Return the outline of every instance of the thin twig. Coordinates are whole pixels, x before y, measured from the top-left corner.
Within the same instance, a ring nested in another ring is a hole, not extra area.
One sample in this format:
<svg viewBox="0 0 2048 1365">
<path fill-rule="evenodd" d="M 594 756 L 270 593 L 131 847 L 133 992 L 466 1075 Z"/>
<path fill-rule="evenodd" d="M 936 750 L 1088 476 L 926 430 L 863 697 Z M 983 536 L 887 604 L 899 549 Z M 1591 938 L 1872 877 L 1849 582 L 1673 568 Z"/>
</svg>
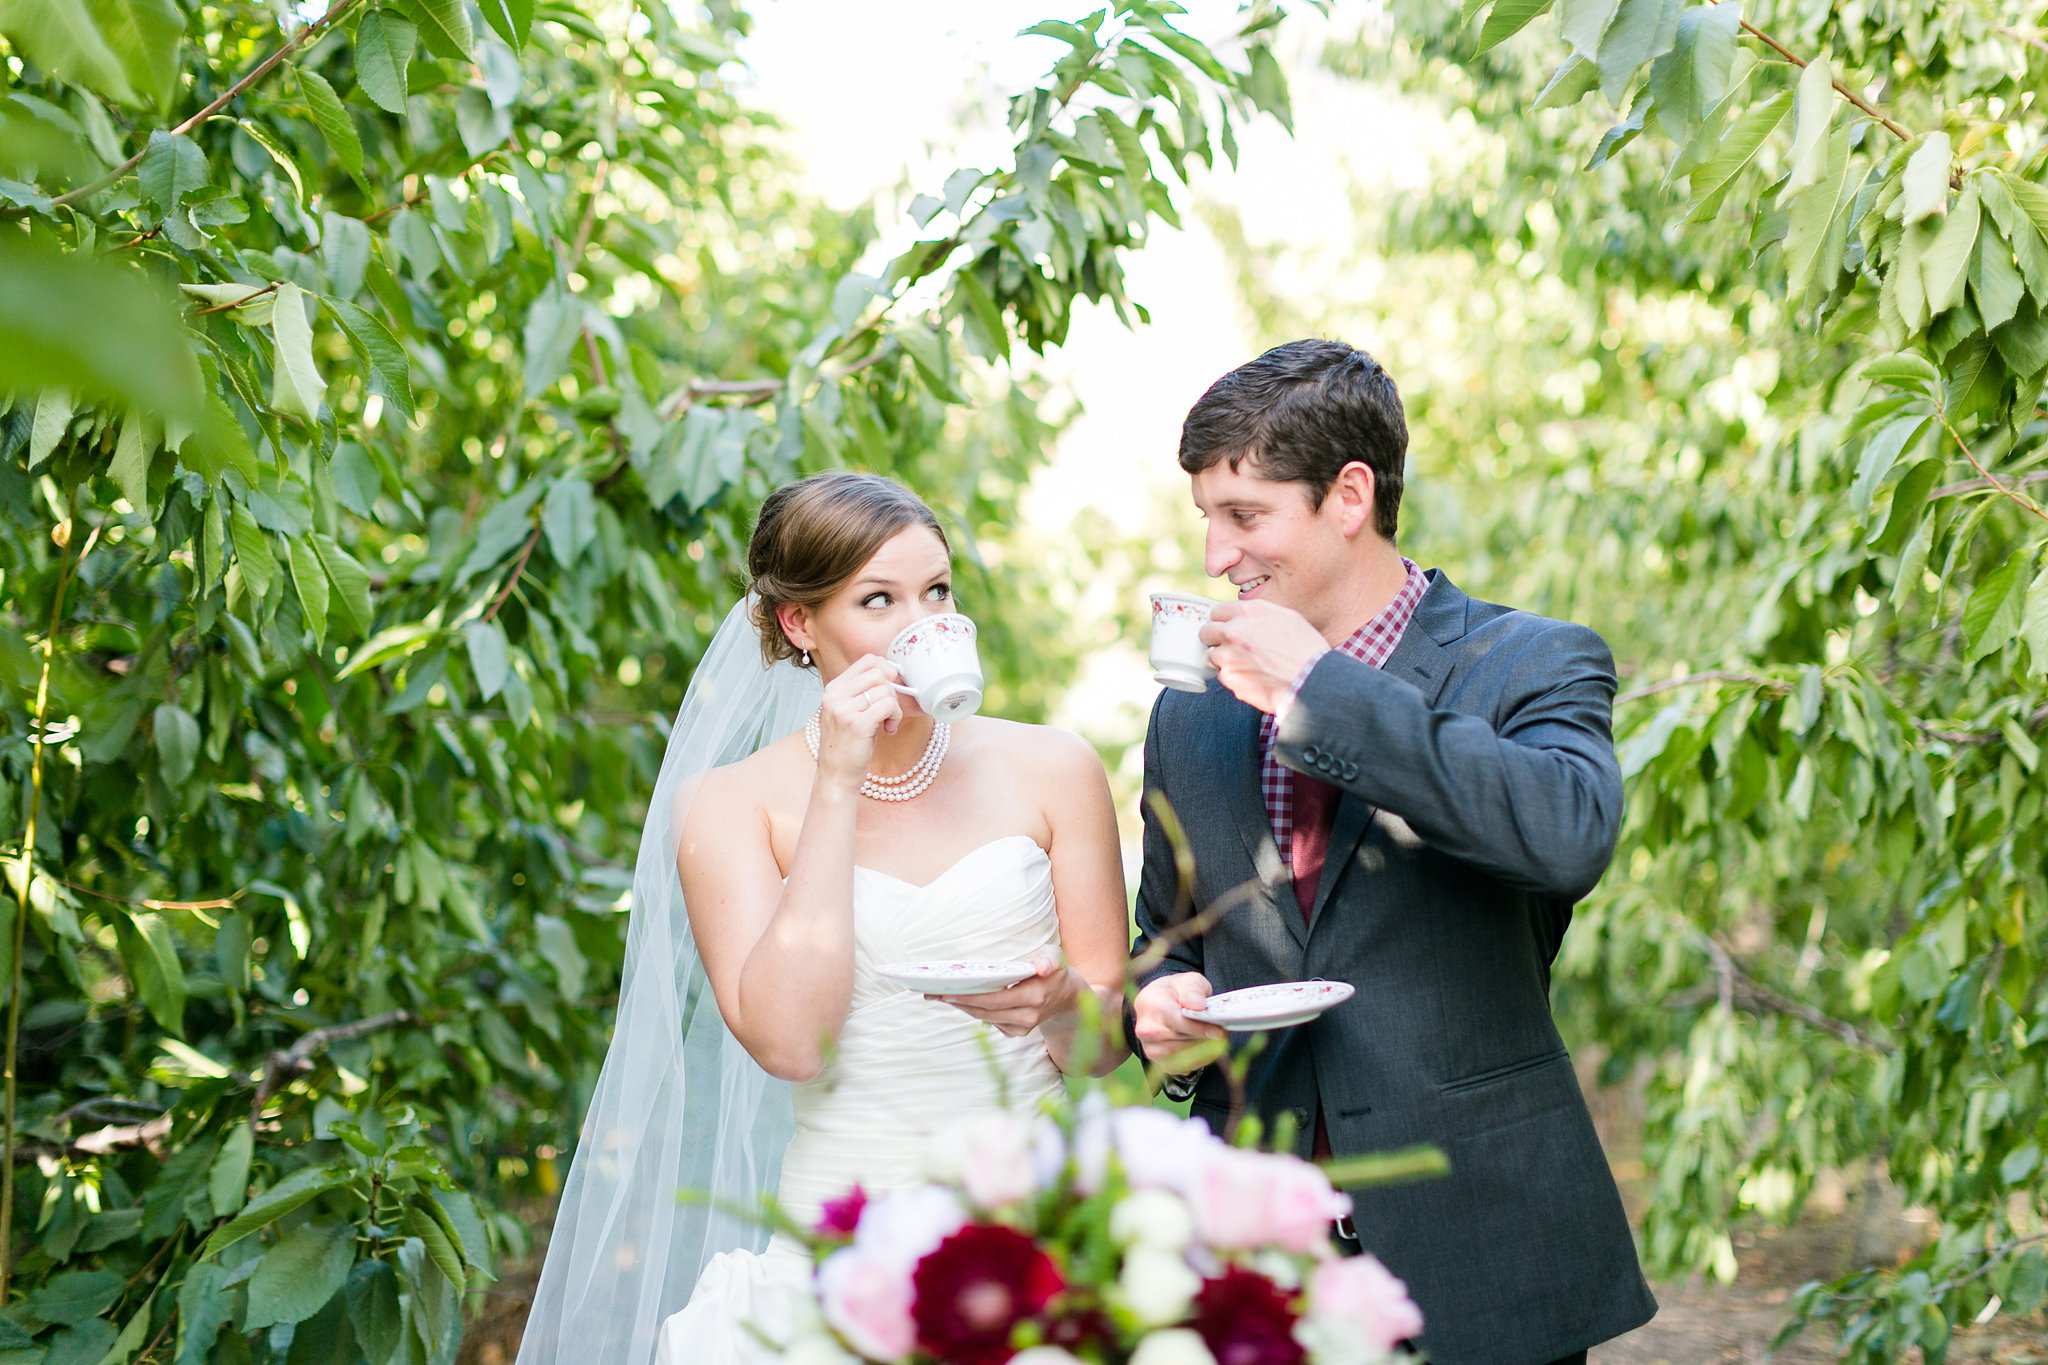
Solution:
<svg viewBox="0 0 2048 1365">
<path fill-rule="evenodd" d="M 1977 458 L 1951 423 L 1945 411 L 1937 411 L 1937 417 L 1972 466 L 1986 483 L 2006 498 L 2042 520 L 2048 520 L 2048 511 L 2004 482 L 1994 477 Z"/>
<path fill-rule="evenodd" d="M 1618 695 L 1613 704 L 1618 705 L 1660 693 L 1709 682 L 1731 682 L 1767 689 L 1783 694 L 1793 690 L 1792 684 L 1764 675 L 1738 671 L 1711 670 L 1695 673 L 1634 689 Z"/>
<path fill-rule="evenodd" d="M 1938 487 L 1929 494 L 1929 501 L 1959 496 L 1970 492 L 1988 489 L 2006 489 L 2029 486 L 2048 481 L 2048 470 L 2040 470 L 2017 476 L 1988 476 L 1966 480 Z"/>
<path fill-rule="evenodd" d="M 407 1010 L 395 1010 L 363 1020 L 315 1029 L 302 1036 L 291 1048 L 272 1052 L 266 1060 L 252 1107 L 252 1122 L 271 1098 L 299 1075 L 310 1069 L 312 1057 L 332 1043 L 345 1041 L 416 1021 L 415 1016 Z"/>
<path fill-rule="evenodd" d="M 265 77 L 290 55 L 325 34 L 346 11 L 354 7 L 361 0 L 337 0 L 326 13 L 308 24 L 284 43 L 281 47 L 210 103 L 170 131 L 171 136 L 182 135 L 201 125 Z M 65 206 L 92 195 L 116 183 L 139 165 L 147 150 L 147 143 L 143 149 L 96 181 L 54 197 L 51 202 L 53 206 Z M 0 210 L 0 217 L 20 216 L 26 209 Z"/>
<path fill-rule="evenodd" d="M 21 881 L 12 941 L 4 1086 L 4 1150 L 0 1155 L 0 1305 L 7 1303 L 12 1267 L 10 1255 L 15 1184 L 11 1174 L 16 1155 L 17 1064 L 26 942 L 26 926 L 31 907 L 31 889 L 34 881 L 44 757 L 48 744 L 33 745 L 30 793 L 21 856 Z M 49 685 L 68 588 L 78 567 L 96 543 L 100 528 L 93 528 L 75 557 L 69 553 L 78 531 L 75 512 L 61 524 L 63 561 L 53 601 L 50 628 L 43 642 L 44 655 L 36 699 L 35 720 L 38 730 L 47 730 Z"/>
<path fill-rule="evenodd" d="M 111 903 L 134 905 L 152 911 L 196 911 L 218 909 L 231 909 L 246 892 L 239 890 L 227 897 L 193 901 L 181 901 L 128 897 L 101 891 L 57 877 L 47 879 L 80 894 Z"/>
<path fill-rule="evenodd" d="M 1882 113 L 1838 80 L 1833 80 L 1833 88 L 1861 111 L 1884 126 L 1903 141 L 1910 141 L 1913 136 L 1909 131 Z M 1759 29 L 1745 18 L 1740 21 L 1742 29 L 1803 70 L 1809 63 L 1800 57 L 1768 34 Z M 1717 5 L 1724 0 L 1713 0 Z"/>
<path fill-rule="evenodd" d="M 2030 32 L 2008 27 L 1996 27 L 1991 31 L 1997 35 L 2006 37 L 2048 53 L 2048 43 L 2038 31 Z"/>
<path fill-rule="evenodd" d="M 538 540 L 542 533 L 542 523 L 536 523 L 524 545 L 508 579 L 481 619 L 485 622 L 491 622 L 517 586 Z"/>
<path fill-rule="evenodd" d="M 273 292 L 279 287 L 273 282 L 239 299 L 209 306 L 195 311 L 191 316 L 196 317 L 205 316 L 246 306 L 255 300 Z"/>
<path fill-rule="evenodd" d="M 1695 932 L 1691 938 L 1713 961 L 1716 976 L 1711 993 L 1724 1011 L 1739 1007 L 1788 1015 L 1827 1033 L 1860 1050 L 1889 1056 L 1897 1050 L 1893 1044 L 1867 1034 L 1850 1022 L 1833 1017 L 1811 1005 L 1783 995 L 1762 984 L 1737 961 L 1729 949 L 1707 934 Z M 1681 1007 L 1697 1005 L 1707 998 L 1704 988 L 1699 992 L 1688 992 L 1671 998 L 1667 1004 Z"/>
</svg>

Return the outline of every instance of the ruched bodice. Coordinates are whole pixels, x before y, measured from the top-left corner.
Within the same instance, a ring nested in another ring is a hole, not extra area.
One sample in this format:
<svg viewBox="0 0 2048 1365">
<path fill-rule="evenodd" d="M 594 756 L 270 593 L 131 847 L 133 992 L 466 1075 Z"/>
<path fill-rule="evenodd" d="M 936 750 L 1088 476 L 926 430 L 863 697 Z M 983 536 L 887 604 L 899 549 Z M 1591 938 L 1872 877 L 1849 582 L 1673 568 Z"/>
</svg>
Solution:
<svg viewBox="0 0 2048 1365">
<path fill-rule="evenodd" d="M 923 997 L 875 974 L 877 964 L 938 959 L 1020 960 L 1060 941 L 1048 855 L 1031 837 L 1019 834 L 981 844 L 922 886 L 858 865 L 854 873 L 855 971 L 850 1009 L 827 1063 L 817 1078 L 793 1087 L 795 1131 L 783 1160 L 778 1200 L 800 1222 L 814 1222 L 823 1204 L 859 1184 L 871 1194 L 915 1181 L 933 1136 L 964 1116 L 1004 1106 L 1030 1108 L 1062 1084 L 1040 1033 L 1010 1038 L 950 1005 Z M 750 1322 L 774 1335 L 807 1268 L 800 1248 L 778 1236 L 765 1253 L 727 1252 L 710 1261 L 688 1306 L 664 1325 L 659 1362 L 745 1365 L 777 1358 L 740 1324 Z"/>
</svg>

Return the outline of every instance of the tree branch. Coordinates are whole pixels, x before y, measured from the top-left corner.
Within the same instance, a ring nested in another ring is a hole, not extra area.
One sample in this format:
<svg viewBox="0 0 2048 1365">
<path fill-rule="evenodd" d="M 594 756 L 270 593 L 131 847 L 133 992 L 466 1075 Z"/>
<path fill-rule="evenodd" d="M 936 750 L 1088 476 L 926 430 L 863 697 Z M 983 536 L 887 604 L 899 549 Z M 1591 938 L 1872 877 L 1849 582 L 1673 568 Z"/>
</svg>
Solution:
<svg viewBox="0 0 2048 1365">
<path fill-rule="evenodd" d="M 298 1076 L 310 1070 L 312 1057 L 329 1045 L 414 1022 L 416 1017 L 407 1010 L 395 1010 L 363 1020 L 315 1029 L 302 1036 L 291 1048 L 272 1052 L 266 1060 L 252 1107 L 252 1122 L 271 1098 Z"/>
<path fill-rule="evenodd" d="M 1913 134 L 1878 110 L 1838 80 L 1831 82 L 1834 89 L 1857 108 L 1881 124 L 1903 141 L 1911 141 Z M 1809 63 L 1746 19 L 1740 21 L 1741 29 L 1760 41 L 1799 68 L 1804 69 Z M 1724 0 L 1712 0 L 1718 5 Z"/>
<path fill-rule="evenodd" d="M 1695 673 L 1634 689 L 1616 696 L 1614 704 L 1618 705 L 1664 692 L 1709 682 L 1730 682 L 1768 689 L 1780 694 L 1788 693 L 1793 690 L 1792 685 L 1781 680 L 1764 675 L 1740 671 L 1712 670 Z"/>
<path fill-rule="evenodd" d="M 326 13 L 309 23 L 268 57 L 214 100 L 169 132 L 174 136 L 183 135 L 202 124 L 264 78 L 291 54 L 326 34 L 345 12 L 354 7 L 361 0 L 337 0 Z M 143 149 L 96 181 L 54 197 L 51 201 L 53 207 L 65 206 L 86 198 L 118 182 L 139 165 L 148 150 L 146 141 Z M 24 216 L 29 210 L 21 208 L 0 209 L 0 218 Z"/>
<path fill-rule="evenodd" d="M 1757 981 L 1722 944 L 1707 934 L 1694 932 L 1693 939 L 1713 960 L 1716 976 L 1711 991 L 1725 1011 L 1739 1006 L 1754 1011 L 1765 1011 L 1791 1016 L 1860 1050 L 1879 1055 L 1890 1055 L 1896 1051 L 1895 1045 L 1865 1033 L 1852 1023 L 1833 1017 L 1811 1005 L 1783 995 Z M 1701 1004 L 1707 996 L 1705 988 L 1673 997 L 1668 1003 L 1680 1007 Z"/>
<path fill-rule="evenodd" d="M 2003 476 L 1991 475 L 1962 481 L 1938 487 L 1929 494 L 1929 501 L 1957 496 L 1982 489 L 2008 489 L 2028 486 L 2048 481 L 2048 470 L 2040 470 L 2017 476 Z"/>
<path fill-rule="evenodd" d="M 2048 511 L 2019 492 L 2011 484 L 1992 475 L 1974 454 L 1950 422 L 1946 411 L 1937 411 L 1937 418 L 1987 486 L 1994 488 L 2003 496 L 2038 518 L 2048 521 Z"/>
<path fill-rule="evenodd" d="M 481 619 L 485 622 L 492 622 L 501 608 L 520 582 L 523 572 L 542 533 L 542 523 L 536 522 L 522 549 L 509 578 Z"/>
</svg>

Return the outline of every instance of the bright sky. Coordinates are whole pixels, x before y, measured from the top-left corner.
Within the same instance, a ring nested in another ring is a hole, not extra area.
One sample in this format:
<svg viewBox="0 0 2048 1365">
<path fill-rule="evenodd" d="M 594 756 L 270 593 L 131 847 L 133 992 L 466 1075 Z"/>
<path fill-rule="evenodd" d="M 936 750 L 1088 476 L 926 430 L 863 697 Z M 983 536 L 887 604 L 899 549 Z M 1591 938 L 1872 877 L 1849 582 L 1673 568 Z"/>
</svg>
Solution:
<svg viewBox="0 0 2048 1365">
<path fill-rule="evenodd" d="M 1128 532 L 1153 522 L 1164 505 L 1198 566 L 1200 530 L 1174 457 L 1182 416 L 1211 380 L 1257 353 L 1221 249 L 1193 211 L 1197 200 L 1234 206 L 1251 241 L 1313 245 L 1349 237 L 1351 186 L 1411 187 L 1426 182 L 1433 127 L 1412 108 L 1377 90 L 1321 72 L 1312 59 L 1328 27 L 1307 8 L 1287 20 L 1281 45 L 1293 86 L 1295 137 L 1265 118 L 1240 131 L 1240 170 L 1209 174 L 1180 203 L 1187 231 L 1165 230 L 1128 260 L 1129 294 L 1153 313 L 1151 327 L 1127 331 L 1106 308 L 1078 317 L 1068 340 L 1039 369 L 1078 398 L 1083 410 L 1036 481 L 1021 513 L 1026 525 L 1055 537 L 1083 506 L 1101 510 Z M 743 53 L 758 82 L 757 100 L 789 125 L 789 145 L 817 194 L 840 206 L 880 199 L 885 226 L 914 193 L 935 192 L 954 167 L 1006 165 L 1011 139 L 1001 119 L 1006 95 L 1033 86 L 1063 48 L 1056 40 L 1017 34 L 1040 18 L 1081 18 L 1090 8 L 1042 0 L 763 0 Z M 1101 741 L 1136 739 L 1156 689 L 1139 642 L 1092 656 L 1058 719 Z M 1236 3 L 1191 0 L 1188 28 L 1208 38 L 1228 33 Z M 1148 587 L 1209 590 L 1198 569 L 1188 579 Z"/>
</svg>

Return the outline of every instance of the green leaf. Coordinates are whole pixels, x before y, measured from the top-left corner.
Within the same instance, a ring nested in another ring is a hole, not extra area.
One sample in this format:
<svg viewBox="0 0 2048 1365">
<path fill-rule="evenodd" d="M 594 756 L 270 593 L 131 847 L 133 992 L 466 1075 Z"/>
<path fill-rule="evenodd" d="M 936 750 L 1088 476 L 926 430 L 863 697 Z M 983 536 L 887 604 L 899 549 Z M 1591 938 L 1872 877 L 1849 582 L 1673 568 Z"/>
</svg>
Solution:
<svg viewBox="0 0 2048 1365">
<path fill-rule="evenodd" d="M 243 583 L 258 600 L 267 598 L 277 575 L 278 565 L 267 536 L 247 510 L 239 502 L 232 506 L 230 517 L 230 535 L 234 545 Z"/>
<path fill-rule="evenodd" d="M 355 65 L 358 83 L 366 94 L 381 107 L 392 113 L 402 115 L 406 114 L 407 69 L 416 45 L 417 33 L 414 24 L 401 16 L 379 9 L 365 14 L 356 30 Z"/>
<path fill-rule="evenodd" d="M 1622 0 L 1599 42 L 1598 59 L 1603 97 L 1617 104 L 1637 72 L 1645 65 L 1668 53 L 1676 40 L 1680 11 L 1680 0 Z"/>
<path fill-rule="evenodd" d="M 1837 93 L 1833 88 L 1831 66 L 1825 55 L 1811 61 L 1802 71 L 1796 87 L 1795 132 L 1788 159 L 1790 170 L 1779 196 L 1780 203 L 1788 202 L 1801 191 L 1821 181 L 1827 173 L 1829 158 L 1826 137 L 1839 104 Z"/>
<path fill-rule="evenodd" d="M 371 391 L 384 396 L 410 424 L 415 418 L 409 363 L 403 349 L 391 331 L 379 318 L 345 299 L 323 296 L 322 301 L 340 325 L 354 352 L 368 371 Z"/>
<path fill-rule="evenodd" d="M 1704 222 L 1715 215 L 1722 199 L 1737 176 L 1753 161 L 1764 141 L 1782 122 L 1793 101 L 1792 91 L 1784 91 L 1746 111 L 1708 160 L 1691 173 L 1692 200 L 1688 214 L 1689 221 Z"/>
<path fill-rule="evenodd" d="M 1551 9 L 1552 0 L 1498 0 L 1489 13 L 1479 35 L 1477 51 L 1483 53 L 1502 42 Z"/>
<path fill-rule="evenodd" d="M 140 95 L 131 80 L 128 67 L 96 22 L 90 5 L 77 0 L 0 0 L 0 31 L 14 48 L 36 65 L 60 77 L 85 85 L 125 103 L 140 103 Z"/>
<path fill-rule="evenodd" d="M 528 39 L 534 14 L 534 0 L 478 0 L 486 23 L 503 38 L 517 52 L 522 52 Z"/>
<path fill-rule="evenodd" d="M 1947 212 L 1952 159 L 1950 140 L 1945 132 L 1937 131 L 1925 135 L 1918 141 L 1902 172 L 1902 190 L 1899 203 L 1902 223 L 1907 226 Z"/>
<path fill-rule="evenodd" d="M 945 347 L 940 337 L 927 328 L 915 323 L 904 323 L 892 333 L 937 395 L 951 403 L 965 403 L 965 399 L 954 386 L 950 376 Z"/>
<path fill-rule="evenodd" d="M 254 141 L 265 150 L 293 184 L 298 204 L 303 207 L 308 203 L 305 183 L 295 159 L 268 129 L 256 121 L 246 118 L 237 120 L 237 125 Z"/>
<path fill-rule="evenodd" d="M 597 536 L 596 506 L 590 483 L 580 476 L 569 475 L 555 481 L 548 491 L 542 514 L 542 524 L 551 556 L 564 568 L 572 566 Z"/>
<path fill-rule="evenodd" d="M 2026 563 L 2022 557 L 2008 557 L 1988 571 L 1975 585 L 1961 616 L 1966 649 L 1964 664 L 1972 664 L 2010 644 L 2021 623 L 2026 594 L 2022 570 Z"/>
<path fill-rule="evenodd" d="M 2000 1176 L 2007 1185 L 2017 1185 L 2026 1181 L 2040 1166 L 2041 1152 L 2038 1143 L 2029 1142 L 2010 1151 L 2000 1164 Z"/>
<path fill-rule="evenodd" d="M 1876 358 L 1865 363 L 1860 370 L 1861 377 L 1868 383 L 1882 383 L 1898 387 L 1916 388 L 1930 395 L 1937 391 L 1941 378 L 1939 370 L 1923 356 L 1908 351 Z"/>
<path fill-rule="evenodd" d="M 439 56 L 453 60 L 474 60 L 474 34 L 463 0 L 408 0 L 409 7 L 418 18 L 421 34 L 430 50 Z"/>
<path fill-rule="evenodd" d="M 337 678 L 344 679 L 389 660 L 412 654 L 440 635 L 439 628 L 423 621 L 389 627 L 379 632 L 352 653 Z"/>
<path fill-rule="evenodd" d="M 2022 619 L 2018 633 L 2028 646 L 2030 670 L 2035 676 L 2048 676 L 2048 567 L 2044 567 L 2027 590 Z"/>
<path fill-rule="evenodd" d="M 164 1028 L 175 1036 L 182 1036 L 182 1015 L 187 993 L 182 966 L 168 927 L 155 913 L 139 912 L 130 915 L 113 917 L 118 945 L 137 997 Z"/>
<path fill-rule="evenodd" d="M 160 215 L 167 213 L 192 193 L 210 184 L 210 172 L 204 152 L 188 137 L 159 130 L 151 133 L 137 173 L 144 200 Z"/>
<path fill-rule="evenodd" d="M 212 1348 L 222 1327 L 232 1320 L 234 1313 L 233 1295 L 223 1284 L 229 1272 L 219 1265 L 201 1264 L 190 1266 L 181 1285 L 177 1298 L 179 1321 L 177 1365 L 204 1365 L 215 1358 Z"/>
<path fill-rule="evenodd" d="M 550 281 L 530 307 L 524 326 L 522 355 L 525 368 L 525 398 L 530 401 L 548 389 L 563 370 L 581 325 L 581 302 L 565 293 L 557 281 Z"/>
<path fill-rule="evenodd" d="M 141 100 L 163 110 L 177 88 L 179 69 L 178 47 L 186 24 L 175 0 L 85 0 L 93 22 L 119 62 L 129 82 Z"/>
<path fill-rule="evenodd" d="M 580 1000 L 584 993 L 587 964 L 569 924 L 559 918 L 548 914 L 535 917 L 536 937 L 543 959 L 553 967 L 563 998 L 572 1001 Z"/>
<path fill-rule="evenodd" d="M 476 620 L 465 625 L 465 641 L 471 670 L 482 700 L 489 701 L 503 689 L 509 670 L 509 647 L 502 629 L 493 621 Z"/>
<path fill-rule="evenodd" d="M 1038 22 L 1020 31 L 1018 36 L 1046 36 L 1068 44 L 1074 53 L 1084 58 L 1092 57 L 1099 48 L 1093 34 L 1073 23 L 1051 19 Z"/>
<path fill-rule="evenodd" d="M 120 487 L 123 498 L 145 518 L 149 517 L 148 478 L 151 464 L 158 442 L 145 419 L 132 414 L 123 421 L 113 457 L 109 467 L 109 476 Z"/>
<path fill-rule="evenodd" d="M 165 418 L 195 420 L 204 409 L 205 391 L 173 292 L 124 261 L 111 261 L 88 252 L 65 253 L 57 250 L 47 234 L 0 231 L 0 391 L 31 393 L 60 388 L 86 401 L 107 401 Z"/>
<path fill-rule="evenodd" d="M 294 1227 L 263 1257 L 249 1283 L 247 1312 L 242 1325 L 246 1330 L 257 1330 L 281 1323 L 299 1323 L 315 1315 L 344 1287 L 355 1259 L 354 1231 L 345 1224 L 313 1222 Z"/>
<path fill-rule="evenodd" d="M 2015 196 L 2014 189 L 2023 183 L 1994 171 L 1979 178 L 1980 197 L 2013 250 L 2017 268 L 2035 297 L 2048 298 L 2048 241 Z"/>
<path fill-rule="evenodd" d="M 1597 56 L 1601 38 L 1616 10 L 1616 0 L 1557 0 L 1558 25 L 1561 37 L 1571 46 L 1573 55 L 1588 58 Z"/>
<path fill-rule="evenodd" d="M 275 1221 L 322 1194 L 348 1183 L 352 1177 L 349 1170 L 312 1166 L 294 1172 L 250 1201 L 236 1217 L 215 1231 L 201 1248 L 198 1259 L 206 1262 L 243 1238 Z"/>
<path fill-rule="evenodd" d="M 1981 213 L 1978 195 L 1972 189 L 1962 195 L 1942 225 L 1939 234 L 1920 258 L 1924 297 L 1931 316 L 1945 312 L 1963 301 L 1970 262 L 1976 251 Z"/>
<path fill-rule="evenodd" d="M 37 395 L 29 445 L 28 468 L 34 469 L 50 456 L 67 433 L 77 407 L 70 396 L 62 390 L 48 389 Z"/>
<path fill-rule="evenodd" d="M 272 321 L 273 339 L 273 384 L 270 403 L 275 410 L 316 423 L 324 400 L 325 386 L 313 359 L 313 331 L 307 316 L 305 292 L 289 280 L 279 284 Z"/>
<path fill-rule="evenodd" d="M 199 742 L 199 730 L 196 718 L 173 702 L 160 704 L 154 713 L 153 729 L 160 762 L 160 772 L 166 784 L 172 787 L 180 786 L 193 773 Z"/>
<path fill-rule="evenodd" d="M 1291 133 L 1293 129 L 1290 94 L 1284 72 L 1268 43 L 1258 43 L 1246 49 L 1249 67 L 1241 86 L 1256 108 L 1270 115 Z M 1550 0 L 1540 0 L 1546 9 Z"/>
<path fill-rule="evenodd" d="M 313 544 L 331 590 L 329 601 L 334 616 L 344 631 L 344 638 L 355 639 L 368 634 L 372 619 L 369 573 L 360 563 L 340 547 L 334 539 L 324 534 L 314 533 Z"/>
<path fill-rule="evenodd" d="M 1969 272 L 1970 289 L 1980 318 L 1986 330 L 1994 330 L 2012 318 L 2026 292 L 2026 287 L 2016 266 L 2013 253 L 2004 237 L 1997 230 L 1980 230 Z M 1972 182 L 1980 187 L 1979 199 L 1984 198 L 1982 186 L 1989 182 Z"/>
<path fill-rule="evenodd" d="M 327 80 L 316 71 L 296 67 L 296 73 L 308 103 L 313 120 L 344 170 L 359 181 L 364 175 L 364 156 L 359 134 L 342 100 Z"/>
<path fill-rule="evenodd" d="M 397 1278 L 388 1262 L 376 1258 L 357 1262 L 351 1272 L 346 1288 L 349 1318 L 359 1345 L 369 1365 L 387 1365 L 401 1342 L 403 1324 Z"/>
<path fill-rule="evenodd" d="M 287 538 L 288 562 L 291 577 L 306 624 L 317 640 L 325 637 L 330 593 L 327 578 L 317 551 L 305 538 Z"/>
<path fill-rule="evenodd" d="M 27 1297 L 26 1306 L 35 1319 L 52 1324 L 73 1326 L 96 1317 L 112 1306 L 120 1296 L 125 1278 L 111 1271 L 64 1271 L 51 1277 Z"/>
<path fill-rule="evenodd" d="M 466 1282 L 462 1258 L 439 1221 L 416 1202 L 409 1202 L 406 1206 L 403 1221 L 405 1227 L 411 1234 L 420 1238 L 431 1261 L 456 1288 L 461 1289 Z"/>
<path fill-rule="evenodd" d="M 253 1153 L 253 1129 L 249 1123 L 237 1122 L 230 1129 L 215 1159 L 208 1178 L 210 1206 L 216 1218 L 229 1217 L 241 1209 L 247 1198 L 248 1176 Z"/>
<path fill-rule="evenodd" d="M 1825 168 L 1820 179 L 1800 192 L 1788 206 L 1785 248 L 1788 300 L 1796 306 L 1816 291 L 1825 295 L 1839 273 L 1847 244 L 1844 217 L 1853 196 L 1851 179 L 1850 128 L 1843 124 L 1828 136 Z"/>
<path fill-rule="evenodd" d="M 1669 138 L 1682 144 L 1690 140 L 1706 115 L 1728 92 L 1741 16 L 1739 5 L 1730 3 L 1691 8 L 1680 15 L 1671 49 L 1655 60 L 1649 79 L 1652 113 Z"/>
<path fill-rule="evenodd" d="M 1560 65 L 1532 103 L 1531 109 L 1542 109 L 1568 107 L 1577 103 L 1600 84 L 1598 64 L 1575 51 Z"/>
</svg>

